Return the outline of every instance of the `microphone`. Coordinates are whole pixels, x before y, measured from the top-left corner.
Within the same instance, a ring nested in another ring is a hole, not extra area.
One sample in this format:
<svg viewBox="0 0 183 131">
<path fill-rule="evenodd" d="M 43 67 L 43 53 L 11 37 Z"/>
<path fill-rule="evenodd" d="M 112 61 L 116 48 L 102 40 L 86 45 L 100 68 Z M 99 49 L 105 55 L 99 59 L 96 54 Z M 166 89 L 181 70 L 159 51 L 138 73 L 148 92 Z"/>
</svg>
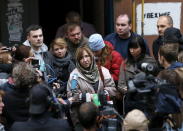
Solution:
<svg viewBox="0 0 183 131">
<path fill-rule="evenodd" d="M 73 91 L 77 89 L 77 84 L 78 84 L 77 80 L 78 76 L 77 74 L 73 74 L 71 82 L 71 91 Z"/>
</svg>

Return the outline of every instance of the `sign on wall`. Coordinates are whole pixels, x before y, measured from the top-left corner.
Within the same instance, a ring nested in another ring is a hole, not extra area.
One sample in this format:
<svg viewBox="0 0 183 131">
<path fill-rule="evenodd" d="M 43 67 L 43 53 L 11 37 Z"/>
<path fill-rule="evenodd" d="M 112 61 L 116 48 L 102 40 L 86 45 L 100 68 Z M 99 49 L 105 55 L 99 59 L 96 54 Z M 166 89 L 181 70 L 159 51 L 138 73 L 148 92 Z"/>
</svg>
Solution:
<svg viewBox="0 0 183 131">
<path fill-rule="evenodd" d="M 24 11 L 23 9 L 23 5 L 21 1 L 22 0 L 8 0 L 7 6 L 7 10 L 6 15 L 8 19 L 7 21 L 7 25 L 9 37 L 9 42 L 17 41 L 21 41 L 22 33 L 23 33 L 22 20 L 22 15 Z"/>
<path fill-rule="evenodd" d="M 181 17 L 181 2 L 168 2 L 164 3 L 145 3 L 144 6 L 144 35 L 158 35 L 157 28 L 157 21 L 160 16 L 165 15 L 171 16 L 173 18 L 174 26 L 175 27 L 180 29 Z M 141 34 L 141 22 L 142 4 L 138 4 L 136 8 L 137 22 L 137 33 L 140 34 Z"/>
</svg>

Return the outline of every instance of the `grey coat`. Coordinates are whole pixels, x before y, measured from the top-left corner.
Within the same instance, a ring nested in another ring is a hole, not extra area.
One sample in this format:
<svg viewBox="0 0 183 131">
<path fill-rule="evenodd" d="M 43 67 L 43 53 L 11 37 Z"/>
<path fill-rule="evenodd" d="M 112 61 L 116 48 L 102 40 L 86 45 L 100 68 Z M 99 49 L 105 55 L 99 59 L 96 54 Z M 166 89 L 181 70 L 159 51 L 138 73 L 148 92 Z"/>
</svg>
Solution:
<svg viewBox="0 0 183 131">
<path fill-rule="evenodd" d="M 128 60 L 125 64 L 121 64 L 120 69 L 120 71 L 118 83 L 118 90 L 122 93 L 124 93 L 123 88 L 127 88 L 127 84 L 125 84 L 129 81 L 127 80 L 133 79 L 135 75 L 141 72 L 142 72 L 139 68 L 138 70 L 137 63 L 132 64 L 128 63 Z M 137 62 L 140 63 L 138 62 L 142 63 L 145 62 L 152 63 L 156 63 L 155 59 L 154 59 L 151 57 L 147 55 L 145 55 L 145 57 L 141 60 Z"/>
</svg>

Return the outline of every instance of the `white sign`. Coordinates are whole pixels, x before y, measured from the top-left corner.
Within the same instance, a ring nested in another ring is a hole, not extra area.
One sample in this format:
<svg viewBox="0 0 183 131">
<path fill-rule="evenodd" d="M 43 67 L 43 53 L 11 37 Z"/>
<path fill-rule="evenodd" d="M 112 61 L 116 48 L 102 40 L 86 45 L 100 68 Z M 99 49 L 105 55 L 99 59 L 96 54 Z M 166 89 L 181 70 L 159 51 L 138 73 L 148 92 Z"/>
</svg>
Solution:
<svg viewBox="0 0 183 131">
<path fill-rule="evenodd" d="M 170 2 L 168 3 L 145 3 L 144 6 L 144 35 L 156 35 L 158 34 L 157 27 L 157 21 L 160 16 L 165 15 L 171 16 L 173 20 L 174 26 L 175 27 L 180 29 L 181 15 L 181 2 Z M 141 10 L 142 5 L 140 4 L 139 4 L 136 9 L 137 19 L 137 33 L 140 34 L 141 34 L 141 16 L 142 8 Z"/>
</svg>

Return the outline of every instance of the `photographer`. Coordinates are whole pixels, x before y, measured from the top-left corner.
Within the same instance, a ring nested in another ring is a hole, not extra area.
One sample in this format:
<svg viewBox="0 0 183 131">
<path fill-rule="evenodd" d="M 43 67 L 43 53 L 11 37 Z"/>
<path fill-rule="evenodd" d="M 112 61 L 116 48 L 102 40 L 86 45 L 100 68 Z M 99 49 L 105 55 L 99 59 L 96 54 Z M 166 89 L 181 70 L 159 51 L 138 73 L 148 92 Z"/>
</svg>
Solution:
<svg viewBox="0 0 183 131">
<path fill-rule="evenodd" d="M 38 131 L 36 130 L 43 131 L 61 131 L 59 130 L 66 131 L 71 131 L 71 129 L 69 126 L 68 122 L 65 120 L 60 119 L 56 119 L 52 118 L 50 113 L 49 112 L 50 108 L 52 108 L 52 104 L 51 100 L 53 99 L 52 93 L 50 92 L 49 87 L 45 84 L 41 83 L 34 86 L 30 91 L 30 98 L 29 96 L 30 101 L 29 112 L 31 115 L 31 116 L 29 120 L 24 122 L 15 122 L 11 128 L 10 131 Z"/>
<path fill-rule="evenodd" d="M 2 86 L 1 89 L 5 91 L 4 102 L 5 106 L 3 114 L 6 118 L 7 122 L 7 124 L 6 128 L 10 128 L 14 121 L 24 121 L 28 119 L 29 117 L 28 109 L 29 107 L 27 102 L 26 101 L 29 95 L 29 91 L 32 86 L 36 83 L 37 83 L 36 78 L 37 80 L 36 73 L 36 72 L 34 68 L 32 68 L 32 66 L 28 64 L 23 62 L 20 62 L 14 66 L 12 74 L 14 84 L 10 85 Z"/>
<path fill-rule="evenodd" d="M 176 75 L 178 76 L 174 77 L 169 75 L 171 74 L 170 72 L 165 79 L 176 85 L 177 90 L 181 98 L 183 99 L 183 91 L 182 87 L 183 75 L 183 63 L 179 62 L 177 62 L 178 57 L 179 45 L 178 43 L 168 43 L 160 47 L 159 54 L 158 53 L 159 62 L 165 69 L 165 71 L 171 70 L 172 74 L 174 73 L 174 70 L 177 74 Z M 172 116 L 175 117 L 176 123 L 178 126 L 178 128 L 181 128 L 181 123 L 183 127 L 183 122 L 182 118 L 180 120 L 180 116 L 181 118 L 183 113 L 183 105 L 181 108 L 181 113 Z M 158 76 L 162 77 L 163 72 L 160 72 L 160 74 Z"/>
<path fill-rule="evenodd" d="M 72 105 L 71 112 L 72 120 L 75 127 L 77 128 L 79 123 L 78 118 L 78 114 L 77 112 L 79 108 L 79 106 L 74 106 L 73 104 L 78 101 L 80 101 L 79 96 L 80 94 L 84 96 L 88 93 L 89 95 L 94 94 L 100 94 L 103 90 L 107 90 L 108 91 L 110 96 L 115 97 L 116 93 L 115 94 L 116 91 L 115 84 L 109 72 L 106 68 L 102 67 L 97 67 L 96 62 L 95 64 L 94 56 L 88 47 L 81 47 L 77 49 L 76 54 L 76 67 L 72 72 L 70 75 L 69 82 L 68 80 L 67 89 L 68 93 L 67 93 L 69 101 L 71 102 L 73 106 Z"/>
<path fill-rule="evenodd" d="M 166 80 L 166 84 L 167 83 L 171 84 L 172 88 L 172 90 L 170 86 L 163 87 L 159 86 L 161 87 L 156 91 L 158 92 L 156 93 L 163 92 L 163 88 L 166 88 L 166 94 L 170 94 L 175 95 L 172 97 L 179 97 L 183 94 L 181 94 L 183 84 L 182 80 L 179 75 L 178 75 L 176 71 L 168 69 L 162 71 L 158 74 L 158 78 L 161 78 L 162 80 Z M 158 111 L 162 114 L 167 111 L 168 112 L 173 112 L 169 114 L 169 116 L 172 120 L 174 124 L 174 128 L 179 129 L 177 128 L 182 129 L 183 127 L 183 113 L 181 113 L 183 110 L 183 104 L 181 108 L 177 109 L 176 105 L 173 104 L 175 103 L 172 103 L 168 105 L 168 103 L 171 101 L 167 99 L 166 100 L 167 104 L 165 106 L 164 104 L 166 111 L 164 109 L 163 111 L 159 109 L 160 110 L 155 109 Z M 175 100 L 178 102 L 178 99 Z M 163 105 L 160 106 L 163 108 Z M 178 111 L 180 110 L 181 112 Z M 182 96 L 181 98 L 183 98 Z M 172 93 L 169 93 L 170 92 Z"/>
<path fill-rule="evenodd" d="M 178 55 L 179 47 L 178 43 L 168 43 L 166 44 L 161 47 L 160 48 L 158 56 L 159 58 L 159 63 L 166 69 L 168 69 L 176 71 L 181 79 L 183 80 L 183 63 L 177 61 L 178 59 Z M 183 98 L 183 89 L 180 89 L 179 92 L 181 97 Z"/>
<path fill-rule="evenodd" d="M 128 47 L 128 58 L 125 63 L 122 63 L 120 68 L 120 72 L 118 84 L 118 90 L 122 93 L 126 93 L 127 89 L 127 81 L 134 78 L 134 76 L 140 72 L 141 72 L 139 65 L 141 65 L 141 63 L 151 63 L 156 65 L 156 61 L 151 57 L 146 54 L 146 49 L 143 38 L 140 36 L 134 36 L 130 41 Z"/>
<path fill-rule="evenodd" d="M 135 75 L 141 72 L 142 72 L 141 67 L 141 63 L 149 63 L 157 66 L 156 61 L 151 57 L 146 54 L 146 49 L 143 38 L 140 36 L 134 36 L 130 41 L 128 47 L 128 58 L 125 63 L 122 63 L 120 68 L 120 72 L 118 84 L 118 89 L 121 93 L 121 94 L 125 95 L 128 91 L 127 86 L 128 81 L 132 79 L 134 79 Z M 135 94 L 128 94 L 126 98 L 124 103 L 122 103 L 126 106 L 122 108 L 126 110 L 123 110 L 124 113 L 128 113 L 131 110 L 136 108 L 139 109 L 139 108 L 142 110 L 143 107 L 140 107 L 139 106 L 136 101 Z"/>
</svg>

